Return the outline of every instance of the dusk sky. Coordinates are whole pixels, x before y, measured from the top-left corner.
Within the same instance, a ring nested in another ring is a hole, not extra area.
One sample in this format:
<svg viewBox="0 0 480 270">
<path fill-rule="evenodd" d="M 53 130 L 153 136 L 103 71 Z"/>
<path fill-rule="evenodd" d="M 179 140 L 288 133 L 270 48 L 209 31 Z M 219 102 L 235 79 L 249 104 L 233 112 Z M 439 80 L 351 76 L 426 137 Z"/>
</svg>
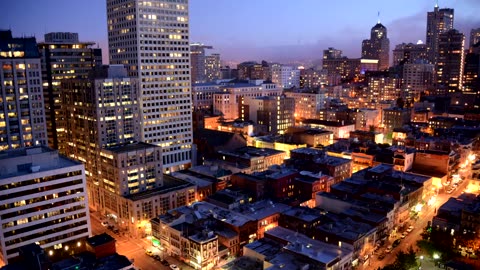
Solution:
<svg viewBox="0 0 480 270">
<path fill-rule="evenodd" d="M 406 0 L 396 1 L 374 0 L 337 0 L 333 1 L 305 0 L 190 0 L 190 41 L 212 45 L 223 59 L 237 62 L 247 60 L 267 60 L 272 61 L 313 60 L 321 58 L 323 48 L 332 47 L 343 50 L 347 57 L 360 57 L 362 39 L 369 38 L 370 29 L 377 21 L 377 14 L 379 10 L 381 22 L 387 27 L 391 50 L 401 42 L 416 42 L 420 39 L 425 41 L 427 11 L 432 11 L 436 1 L 426 0 Z M 14 36 L 35 35 L 38 41 L 42 41 L 46 32 L 78 32 L 81 40 L 97 42 L 104 50 L 104 59 L 107 59 L 106 0 L 6 0 L 1 2 L 4 13 L 0 18 L 0 28 L 12 30 Z M 468 44 L 470 29 L 480 27 L 480 0 L 439 0 L 439 7 L 455 8 L 454 27 L 467 35 L 466 44 Z"/>
</svg>

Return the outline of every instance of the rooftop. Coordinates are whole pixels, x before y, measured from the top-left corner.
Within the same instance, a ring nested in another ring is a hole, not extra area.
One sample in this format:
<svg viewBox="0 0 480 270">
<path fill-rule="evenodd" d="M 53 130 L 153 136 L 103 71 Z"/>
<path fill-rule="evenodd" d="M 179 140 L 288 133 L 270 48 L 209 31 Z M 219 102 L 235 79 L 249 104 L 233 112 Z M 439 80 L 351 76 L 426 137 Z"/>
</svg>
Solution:
<svg viewBox="0 0 480 270">
<path fill-rule="evenodd" d="M 113 237 L 106 233 L 102 233 L 102 234 L 97 235 L 87 238 L 87 240 L 85 241 L 89 242 L 87 243 L 94 247 L 100 246 L 104 244 L 109 243 L 116 240 Z"/>
<path fill-rule="evenodd" d="M 145 191 L 140 193 L 133 194 L 125 196 L 125 198 L 134 201 L 136 201 L 152 197 L 157 195 L 164 194 L 178 190 L 196 186 L 193 184 L 169 175 L 163 175 L 163 186 L 150 190 Z"/>
<path fill-rule="evenodd" d="M 143 150 L 151 148 L 159 148 L 159 146 L 142 142 L 133 142 L 135 143 L 130 143 L 109 147 L 105 148 L 105 150 L 115 153 L 125 153 L 133 151 Z"/>
<path fill-rule="evenodd" d="M 276 242 L 270 239 L 266 238 L 263 238 L 248 244 L 245 247 L 262 255 L 265 256 L 265 260 L 268 261 L 271 259 L 278 253 L 282 250 L 282 246 L 280 245 Z"/>
</svg>

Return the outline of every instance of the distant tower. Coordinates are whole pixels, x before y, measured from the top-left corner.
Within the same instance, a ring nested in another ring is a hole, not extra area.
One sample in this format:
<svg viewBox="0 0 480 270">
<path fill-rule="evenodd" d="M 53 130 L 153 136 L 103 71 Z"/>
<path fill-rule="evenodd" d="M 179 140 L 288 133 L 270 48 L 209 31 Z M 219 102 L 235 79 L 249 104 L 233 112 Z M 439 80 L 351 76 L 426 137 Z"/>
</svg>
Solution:
<svg viewBox="0 0 480 270">
<path fill-rule="evenodd" d="M 377 24 L 371 28 L 371 35 L 370 39 L 364 40 L 362 43 L 362 59 L 375 59 L 379 60 L 378 65 L 378 70 L 386 70 L 389 66 L 389 52 L 390 44 L 389 40 L 387 36 L 387 30 L 385 26 L 380 23 L 380 20 L 378 20 Z"/>
<path fill-rule="evenodd" d="M 469 48 L 473 48 L 473 46 L 480 42 L 480 28 L 475 28 L 477 29 L 472 29 L 470 33 L 470 44 Z"/>
<path fill-rule="evenodd" d="M 446 8 L 440 10 L 437 3 L 432 12 L 428 12 L 427 17 L 426 46 L 427 44 L 427 54 L 428 60 L 432 63 L 436 65 L 439 51 L 438 49 L 439 35 L 452 29 L 453 29 L 454 15 L 454 9 Z"/>
</svg>

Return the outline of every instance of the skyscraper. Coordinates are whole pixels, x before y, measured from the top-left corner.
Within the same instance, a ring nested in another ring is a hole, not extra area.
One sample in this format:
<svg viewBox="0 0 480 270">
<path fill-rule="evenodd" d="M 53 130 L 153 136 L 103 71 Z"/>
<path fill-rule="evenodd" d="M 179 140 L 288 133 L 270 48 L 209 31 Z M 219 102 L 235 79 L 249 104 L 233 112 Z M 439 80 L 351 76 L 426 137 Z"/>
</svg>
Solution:
<svg viewBox="0 0 480 270">
<path fill-rule="evenodd" d="M 453 93 L 462 90 L 464 69 L 465 52 L 464 50 L 465 36 L 457 30 L 453 29 L 439 35 L 438 44 L 438 55 L 436 68 L 437 90 L 439 94 Z"/>
<path fill-rule="evenodd" d="M 142 127 L 141 136 L 142 141 L 162 146 L 163 165 L 166 172 L 180 169 L 191 162 L 192 130 L 190 65 L 189 26 L 188 0 L 154 0 L 150 1 L 130 0 L 107 0 L 107 15 L 110 64 L 126 64 L 130 76 L 139 78 L 141 115 L 142 119 L 140 123 Z"/>
<path fill-rule="evenodd" d="M 64 141 L 64 131 L 62 127 L 65 117 L 62 113 L 61 106 L 61 82 L 66 79 L 86 79 L 94 66 L 101 65 L 101 49 L 97 48 L 93 48 L 94 42 L 79 42 L 78 33 L 60 32 L 47 33 L 44 37 L 45 41 L 38 44 L 41 56 L 42 64 L 42 70 L 43 86 L 49 146 L 55 149 L 59 149 L 61 153 L 66 153 L 60 148 L 59 141 Z"/>
<path fill-rule="evenodd" d="M 431 63 L 436 64 L 438 56 L 438 50 L 439 35 L 449 30 L 453 29 L 454 15 L 454 9 L 447 8 L 439 9 L 438 5 L 435 5 L 434 11 L 428 12 L 427 17 L 426 43 L 427 47 L 427 55 L 428 59 Z"/>
<path fill-rule="evenodd" d="M 40 55 L 39 55 L 35 38 L 13 38 L 11 31 L 0 31 L 0 68 L 1 66 L 0 78 L 0 150 L 12 149 L 37 145 L 47 145 L 47 130 L 45 120 L 45 112 L 43 98 Z"/>
<path fill-rule="evenodd" d="M 362 45 L 362 59 L 375 59 L 379 60 L 378 65 L 378 70 L 386 70 L 389 66 L 389 52 L 390 44 L 389 40 L 387 36 L 387 29 L 379 21 L 376 25 L 372 27 L 370 39 L 363 40 Z"/>
<path fill-rule="evenodd" d="M 470 44 L 469 48 L 471 48 L 475 45 L 480 42 L 480 28 L 475 28 L 477 29 L 471 29 L 470 36 Z"/>
<path fill-rule="evenodd" d="M 404 43 L 396 45 L 395 49 L 393 51 L 393 67 L 400 64 L 413 63 L 419 60 L 423 60 L 427 59 L 426 52 L 426 45 L 419 41 L 417 44 L 410 43 L 406 44 Z"/>
<path fill-rule="evenodd" d="M 220 54 L 212 54 L 205 57 L 205 73 L 206 81 L 209 82 L 214 81 L 220 79 L 221 76 L 220 71 L 221 64 L 220 59 Z"/>
</svg>

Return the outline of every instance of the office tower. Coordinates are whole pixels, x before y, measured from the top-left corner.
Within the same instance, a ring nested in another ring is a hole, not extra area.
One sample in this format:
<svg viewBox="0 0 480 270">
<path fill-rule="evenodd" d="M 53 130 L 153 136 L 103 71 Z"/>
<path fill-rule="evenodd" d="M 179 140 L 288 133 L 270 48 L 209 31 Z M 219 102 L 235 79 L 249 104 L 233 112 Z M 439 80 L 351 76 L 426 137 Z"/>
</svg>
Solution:
<svg viewBox="0 0 480 270">
<path fill-rule="evenodd" d="M 376 25 L 372 27 L 370 39 L 363 40 L 362 45 L 362 59 L 378 59 L 378 70 L 386 70 L 389 66 L 389 53 L 390 43 L 387 37 L 387 29 L 379 21 Z"/>
<path fill-rule="evenodd" d="M 439 35 L 438 44 L 438 55 L 436 69 L 437 91 L 438 94 L 443 94 L 461 91 L 463 83 L 464 59 L 464 48 L 465 36 L 457 30 L 453 29 Z"/>
<path fill-rule="evenodd" d="M 464 79 L 464 93 L 474 94 L 478 96 L 480 93 L 480 43 L 477 43 L 471 47 L 469 51 L 465 56 Z"/>
<path fill-rule="evenodd" d="M 418 101 L 422 92 L 426 92 L 427 90 L 431 90 L 433 86 L 435 70 L 435 65 L 431 64 L 426 60 L 418 60 L 413 63 L 405 63 L 403 67 L 403 85 L 402 89 L 410 94 L 414 101 Z"/>
<path fill-rule="evenodd" d="M 447 8 L 439 9 L 438 5 L 435 4 L 434 11 L 427 13 L 427 26 L 426 35 L 427 55 L 429 62 L 435 64 L 437 63 L 439 48 L 439 38 L 441 34 L 450 30 L 453 29 L 454 17 L 454 9 Z"/>
<path fill-rule="evenodd" d="M 84 245 L 84 240 L 91 235 L 88 201 L 86 190 L 84 165 L 59 155 L 57 150 L 50 149 L 45 146 L 38 146 L 28 148 L 16 149 L 0 152 L 0 177 L 2 194 L 0 196 L 0 215 L 2 219 L 2 225 L 0 229 L 0 237 L 1 247 L 0 258 L 6 263 L 10 263 L 18 254 L 18 248 L 28 244 L 37 243 L 50 255 Z M 36 48 L 36 44 L 30 48 Z"/>
<path fill-rule="evenodd" d="M 221 76 L 220 71 L 221 64 L 220 61 L 220 54 L 213 54 L 205 56 L 205 74 L 206 80 L 207 82 L 211 82 L 220 79 Z"/>
<path fill-rule="evenodd" d="M 204 45 L 200 43 L 191 43 L 190 46 L 190 53 L 191 75 L 191 79 L 192 83 L 201 83 L 206 82 L 207 78 L 206 77 L 206 54 L 205 50 L 214 48 L 212 46 Z"/>
<path fill-rule="evenodd" d="M 139 78 L 140 103 L 142 122 L 141 140 L 147 143 L 155 144 L 162 147 L 163 153 L 163 167 L 166 172 L 171 172 L 183 168 L 191 162 L 192 130 L 189 29 L 188 0 L 155 0 L 151 1 L 129 0 L 124 1 L 112 0 L 107 0 L 107 14 L 110 64 L 123 64 L 127 66 L 129 76 Z"/>
<path fill-rule="evenodd" d="M 404 43 L 396 45 L 395 49 L 393 51 L 393 66 L 396 66 L 400 64 L 411 63 L 421 60 L 427 59 L 426 49 L 426 45 L 419 41 L 417 44 L 410 43 L 406 44 Z"/>
<path fill-rule="evenodd" d="M 83 42 L 79 41 L 78 33 L 60 32 L 47 33 L 44 37 L 45 41 L 38 44 L 41 56 L 43 87 L 48 136 L 48 142 L 50 147 L 57 149 L 63 154 L 64 150 L 59 147 L 59 142 L 64 140 L 64 131 L 63 129 L 65 117 L 62 113 L 61 104 L 61 82 L 66 79 L 78 79 L 87 78 L 89 73 L 95 65 L 101 65 L 101 49 L 93 48 L 94 42 Z"/>
<path fill-rule="evenodd" d="M 480 42 L 480 28 L 475 28 L 477 29 L 472 29 L 470 33 L 470 44 L 469 48 L 473 48 L 473 46 Z"/>
<path fill-rule="evenodd" d="M 59 143 L 69 158 L 82 161 L 85 165 L 90 202 L 93 206 L 100 205 L 100 194 L 107 182 L 100 180 L 109 174 L 102 176 L 98 173 L 102 171 L 100 150 L 106 148 L 138 141 L 141 132 L 140 127 L 137 123 L 140 121 L 140 111 L 138 102 L 139 92 L 137 78 L 128 78 L 126 70 L 121 64 L 104 67 L 97 67 L 90 79 L 72 79 L 63 81 L 61 94 L 65 119 L 65 126 L 60 127 L 65 130 L 65 139 Z"/>
<path fill-rule="evenodd" d="M 327 50 L 323 50 L 323 59 L 334 59 L 341 58 L 342 56 L 342 51 L 334 48 L 333 47 L 329 47 Z"/>
<path fill-rule="evenodd" d="M 401 78 L 393 78 L 386 76 L 380 75 L 378 76 L 374 76 L 368 77 L 368 86 L 367 99 L 376 102 L 388 100 L 396 100 L 401 95 L 400 90 Z"/>
<path fill-rule="evenodd" d="M 47 145 L 47 129 L 45 121 L 45 112 L 43 98 L 40 55 L 39 55 L 35 38 L 13 38 L 11 31 L 0 31 L 0 65 L 2 69 L 0 73 L 0 88 L 1 92 L 0 99 L 0 150 L 12 149 L 37 145 Z"/>
<path fill-rule="evenodd" d="M 279 64 L 272 64 L 271 69 L 271 79 L 274 84 L 281 88 L 290 88 L 294 87 L 299 88 L 300 86 L 300 70 L 293 67 Z"/>
</svg>

